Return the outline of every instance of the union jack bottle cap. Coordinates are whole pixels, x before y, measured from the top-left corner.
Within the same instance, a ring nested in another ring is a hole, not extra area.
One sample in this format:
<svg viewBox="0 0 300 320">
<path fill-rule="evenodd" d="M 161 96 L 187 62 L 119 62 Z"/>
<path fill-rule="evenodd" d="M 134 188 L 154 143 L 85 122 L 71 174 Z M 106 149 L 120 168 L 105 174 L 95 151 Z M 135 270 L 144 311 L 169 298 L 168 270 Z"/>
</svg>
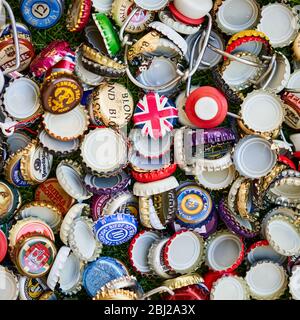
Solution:
<svg viewBox="0 0 300 320">
<path fill-rule="evenodd" d="M 166 97 L 153 92 L 150 92 L 145 95 L 138 103 L 135 109 L 133 117 L 133 121 L 136 128 L 140 128 L 142 135 L 151 137 L 155 139 L 165 136 L 168 132 L 172 131 L 174 126 L 177 122 L 178 116 L 178 111 L 173 101 L 172 101 Z"/>
</svg>

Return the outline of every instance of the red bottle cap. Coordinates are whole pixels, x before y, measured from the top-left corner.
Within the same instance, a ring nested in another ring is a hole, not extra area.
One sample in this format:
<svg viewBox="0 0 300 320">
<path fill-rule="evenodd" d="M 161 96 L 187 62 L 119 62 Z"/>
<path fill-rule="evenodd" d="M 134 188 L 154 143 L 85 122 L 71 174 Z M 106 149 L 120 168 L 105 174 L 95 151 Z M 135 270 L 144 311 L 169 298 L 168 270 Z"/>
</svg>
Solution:
<svg viewBox="0 0 300 320">
<path fill-rule="evenodd" d="M 224 275 L 237 275 L 237 273 L 235 271 L 231 272 L 222 272 L 214 271 L 210 271 L 203 275 L 203 277 L 204 283 L 209 290 L 211 290 L 212 287 L 214 282 L 216 281 Z"/>
<path fill-rule="evenodd" d="M 197 285 L 191 285 L 178 289 L 174 290 L 175 295 L 168 295 L 163 299 L 168 300 L 209 300 L 209 292 Z"/>
<path fill-rule="evenodd" d="M 172 2 L 169 5 L 169 9 L 174 17 L 178 20 L 188 25 L 195 25 L 197 26 L 201 24 L 205 21 L 205 17 L 202 17 L 198 19 L 192 19 L 185 16 L 180 13 L 176 8 Z"/>
<path fill-rule="evenodd" d="M 132 176 L 136 181 L 144 183 L 151 182 L 164 179 L 169 177 L 170 176 L 175 172 L 177 168 L 177 164 L 171 164 L 170 166 L 163 168 L 159 170 L 156 170 L 148 172 L 139 172 L 132 170 L 131 172 Z"/>
<path fill-rule="evenodd" d="M 191 93 L 187 99 L 186 103 L 186 107 L 185 111 L 189 119 L 192 123 L 200 128 L 212 128 L 216 127 L 223 122 L 227 114 L 228 108 L 228 104 L 226 99 L 222 92 L 217 89 L 213 87 L 208 86 L 204 86 L 195 90 Z"/>
<path fill-rule="evenodd" d="M 296 166 L 292 160 L 287 157 L 283 155 L 279 155 L 278 157 L 278 161 L 287 165 L 292 169 L 294 170 L 298 170 L 296 168 Z"/>
<path fill-rule="evenodd" d="M 7 240 L 6 236 L 2 230 L 0 230 L 0 261 L 1 263 L 4 259 L 6 255 L 7 251 Z"/>
</svg>

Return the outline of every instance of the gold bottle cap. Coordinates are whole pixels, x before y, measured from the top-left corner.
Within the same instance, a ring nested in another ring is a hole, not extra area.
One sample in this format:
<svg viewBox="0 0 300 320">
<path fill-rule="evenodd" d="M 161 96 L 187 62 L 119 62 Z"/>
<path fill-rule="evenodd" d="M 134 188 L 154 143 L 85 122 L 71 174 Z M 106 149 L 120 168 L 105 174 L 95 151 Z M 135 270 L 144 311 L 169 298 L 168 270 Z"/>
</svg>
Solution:
<svg viewBox="0 0 300 320">
<path fill-rule="evenodd" d="M 62 221 L 62 214 L 58 208 L 54 205 L 50 203 L 42 201 L 34 201 L 24 205 L 18 212 L 18 217 L 21 219 L 27 218 L 31 217 L 40 219 L 44 221 L 51 227 L 53 231 L 58 231 L 60 225 Z"/>
<path fill-rule="evenodd" d="M 96 123 L 100 121 L 104 123 L 106 126 L 117 127 L 122 127 L 126 125 L 130 120 L 132 116 L 134 107 L 133 99 L 131 94 L 127 88 L 121 84 L 115 83 L 107 83 L 100 85 L 97 89 L 93 91 L 92 106 L 92 118 L 94 118 Z"/>
<path fill-rule="evenodd" d="M 203 279 L 198 273 L 193 273 L 189 274 L 183 275 L 173 279 L 169 279 L 164 281 L 163 284 L 165 286 L 172 290 L 178 289 L 187 286 L 197 284 L 205 281 Z"/>
<path fill-rule="evenodd" d="M 17 243 L 14 250 L 14 255 L 16 266 L 19 272 L 23 275 L 28 276 L 34 278 L 38 278 L 43 276 L 49 272 L 53 263 L 54 259 L 56 255 L 56 247 L 53 241 L 48 238 L 44 236 L 27 234 L 25 237 L 21 237 Z"/>
<path fill-rule="evenodd" d="M 53 155 L 47 152 L 43 147 L 39 146 L 37 141 L 33 140 L 24 150 L 20 163 L 21 172 L 24 179 L 30 183 L 30 184 L 34 184 L 41 183 L 45 181 L 49 175 L 52 167 L 53 159 Z"/>
<path fill-rule="evenodd" d="M 97 293 L 93 300 L 137 300 L 137 296 L 136 293 L 133 292 L 128 290 L 120 289 L 108 290 L 106 289 L 102 291 Z"/>
<path fill-rule="evenodd" d="M 300 61 L 300 34 L 299 32 L 296 38 L 293 43 L 292 49 L 294 54 L 293 53 L 294 60 L 299 61 Z"/>
<path fill-rule="evenodd" d="M 25 187 L 30 186 L 30 182 L 26 181 L 21 172 L 21 167 L 20 169 L 21 164 L 21 160 L 25 152 L 27 152 L 23 149 L 13 154 L 6 160 L 6 164 L 4 168 L 4 175 L 7 181 L 18 187 Z"/>
</svg>

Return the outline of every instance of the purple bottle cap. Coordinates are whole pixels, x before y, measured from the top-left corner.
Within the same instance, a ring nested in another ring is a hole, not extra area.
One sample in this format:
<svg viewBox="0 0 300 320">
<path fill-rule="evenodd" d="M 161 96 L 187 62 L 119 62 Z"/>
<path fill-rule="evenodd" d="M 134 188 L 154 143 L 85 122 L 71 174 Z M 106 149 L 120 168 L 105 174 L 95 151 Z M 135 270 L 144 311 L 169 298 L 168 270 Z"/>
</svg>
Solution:
<svg viewBox="0 0 300 320">
<path fill-rule="evenodd" d="M 259 224 L 255 222 L 256 223 L 253 223 L 247 220 L 240 217 L 236 214 L 230 210 L 226 204 L 225 199 L 222 199 L 219 205 L 219 213 L 220 217 L 223 221 L 229 230 L 230 230 L 240 236 L 246 238 L 251 238 L 256 237 L 259 231 Z"/>
<path fill-rule="evenodd" d="M 204 224 L 200 226 L 189 227 L 189 228 L 181 226 L 176 220 L 170 223 L 169 226 L 176 232 L 180 231 L 181 230 L 191 230 L 196 232 L 203 237 L 206 238 L 208 237 L 216 231 L 218 223 L 218 216 L 215 210 L 211 213 L 211 219 L 209 219 L 207 224 Z"/>
<path fill-rule="evenodd" d="M 110 199 L 110 195 L 106 194 L 103 194 L 99 195 L 94 195 L 91 200 L 91 210 L 92 218 L 95 222 L 96 221 L 100 218 L 102 214 L 103 208 L 108 200 Z"/>
</svg>

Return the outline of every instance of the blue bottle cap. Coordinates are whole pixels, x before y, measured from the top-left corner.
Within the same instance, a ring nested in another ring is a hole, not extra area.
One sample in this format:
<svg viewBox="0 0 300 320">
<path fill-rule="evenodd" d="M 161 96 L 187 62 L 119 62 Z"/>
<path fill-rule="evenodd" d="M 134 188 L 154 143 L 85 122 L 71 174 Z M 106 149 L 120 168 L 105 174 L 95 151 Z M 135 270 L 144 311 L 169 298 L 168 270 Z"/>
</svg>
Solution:
<svg viewBox="0 0 300 320">
<path fill-rule="evenodd" d="M 100 218 L 95 224 L 93 228 L 96 236 L 99 241 L 105 245 L 114 246 L 122 244 L 132 239 L 137 232 L 138 223 L 135 217 L 131 215 L 122 213 L 116 213 L 118 214 L 108 215 Z"/>
<path fill-rule="evenodd" d="M 129 276 L 128 270 L 126 268 L 122 263 L 115 259 L 110 257 L 102 257 L 87 265 L 83 273 L 83 286 L 89 296 L 94 297 L 101 288 L 109 282 L 115 279 L 125 276 Z"/>
<path fill-rule="evenodd" d="M 20 5 L 21 11 L 23 18 L 27 23 L 36 28 L 43 29 L 51 28 L 53 26 L 58 22 L 62 15 L 63 11 L 63 4 L 61 0 L 46 0 L 48 1 L 40 0 L 22 0 Z"/>
<path fill-rule="evenodd" d="M 30 39 L 31 37 L 31 33 L 25 24 L 17 22 L 16 25 L 18 34 L 19 33 L 28 36 Z M 6 36 L 11 35 L 12 31 L 12 27 L 11 24 L 5 24 L 1 29 L 0 33 L 0 37 L 2 37 Z"/>
<path fill-rule="evenodd" d="M 30 186 L 30 184 L 24 180 L 24 179 L 21 172 L 20 165 L 21 160 L 20 160 L 16 162 L 14 166 L 12 166 L 10 174 L 11 178 L 12 181 L 15 186 L 22 187 L 26 187 Z"/>
<path fill-rule="evenodd" d="M 185 186 L 177 191 L 177 202 L 178 204 L 176 216 L 179 224 L 186 226 L 197 225 L 199 226 L 203 223 L 207 223 L 210 217 L 213 210 L 213 203 L 211 198 L 208 192 L 196 185 L 193 184 Z"/>
</svg>

